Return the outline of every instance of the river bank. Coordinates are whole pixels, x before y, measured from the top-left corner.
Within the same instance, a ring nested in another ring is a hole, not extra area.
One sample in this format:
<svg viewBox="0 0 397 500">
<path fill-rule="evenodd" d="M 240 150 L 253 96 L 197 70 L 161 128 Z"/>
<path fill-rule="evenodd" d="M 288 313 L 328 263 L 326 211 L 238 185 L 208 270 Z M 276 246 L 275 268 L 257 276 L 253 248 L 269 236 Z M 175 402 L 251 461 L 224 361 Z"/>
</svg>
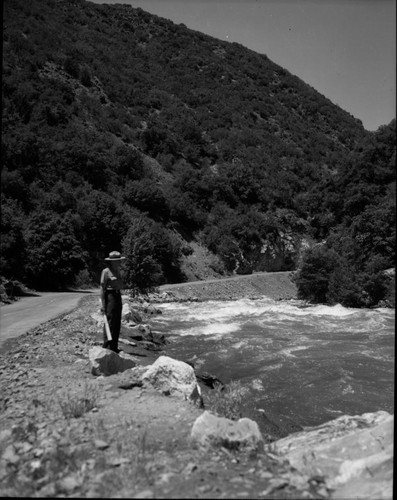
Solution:
<svg viewBox="0 0 397 500">
<path fill-rule="evenodd" d="M 262 272 L 249 275 L 239 275 L 227 278 L 212 280 L 189 282 L 188 283 L 163 285 L 159 287 L 160 294 L 167 293 L 176 300 L 184 301 L 233 300 L 244 298 L 256 299 L 265 296 L 275 300 L 288 300 L 297 298 L 297 288 L 293 281 L 293 272 Z"/>
<path fill-rule="evenodd" d="M 86 296 L 79 304 L 77 308 L 43 324 L 16 338 L 1 358 L 1 383 L 0 452 L 2 456 L 0 471 L 1 492 L 3 496 L 56 496 L 103 497 L 113 496 L 147 498 L 208 498 L 257 497 L 269 487 L 270 481 L 288 472 L 289 466 L 265 454 L 250 457 L 223 449 L 203 451 L 194 447 L 189 438 L 192 425 L 202 411 L 192 405 L 154 392 L 137 388 L 127 391 L 118 388 L 118 376 L 102 378 L 91 376 L 87 353 L 94 346 L 102 344 L 102 331 L 92 317 L 98 310 L 97 297 Z M 307 493 L 290 484 L 280 489 L 272 498 L 314 498 L 308 484 Z M 83 398 L 90 399 L 92 408 L 75 419 L 66 414 L 66 408 L 76 407 Z M 160 353 L 146 352 L 147 356 L 140 358 L 140 362 L 151 363 Z M 225 286 L 229 289 L 230 283 L 219 284 L 212 290 Z M 151 322 L 149 316 L 142 320 Z"/>
<path fill-rule="evenodd" d="M 92 317 L 98 310 L 97 298 L 88 296 L 83 298 L 76 309 L 31 330 L 17 339 L 7 352 L 1 356 L 0 435 L 0 491 L 2 496 L 41 497 L 73 496 L 90 498 L 116 496 L 130 498 L 210 498 L 257 497 L 269 487 L 270 481 L 290 472 L 289 465 L 263 452 L 253 456 L 237 453 L 223 448 L 211 450 L 198 449 L 191 443 L 190 434 L 193 423 L 203 411 L 190 403 L 137 387 L 127 391 L 118 387 L 123 375 L 107 377 L 95 377 L 91 374 L 88 359 L 89 349 L 102 343 L 102 331 Z M 308 490 L 316 490 L 315 485 L 302 490 L 283 481 L 284 486 L 270 498 L 318 498 Z M 146 359 L 136 355 L 137 362 L 151 363 L 161 353 L 147 352 Z M 86 405 L 80 415 L 72 417 L 84 400 Z"/>
<path fill-rule="evenodd" d="M 302 475 L 285 460 L 266 450 L 246 454 L 223 448 L 199 449 L 190 439 L 192 425 L 203 410 L 190 403 L 140 387 L 122 388 L 123 374 L 104 377 L 92 376 L 89 359 L 89 350 L 102 344 L 102 331 L 95 318 L 98 308 L 98 297 L 88 296 L 82 299 L 77 308 L 35 328 L 18 338 L 1 357 L 0 431 L 0 491 L 3 496 L 19 497 L 153 498 L 330 498 L 332 492 L 317 475 Z M 200 300 L 209 293 L 210 283 L 190 283 L 180 287 L 181 300 Z M 241 293 L 251 284 L 250 276 L 217 284 L 211 290 L 220 293 L 220 289 Z M 161 354 L 168 354 L 166 345 L 162 351 L 136 351 L 132 357 L 138 365 L 149 365 Z M 274 297 L 290 293 L 292 285 L 280 274 L 281 284 L 273 283 Z M 149 309 L 147 314 L 141 311 L 143 323 L 150 324 L 151 316 Z M 122 335 L 120 346 L 128 353 L 128 339 Z"/>
</svg>

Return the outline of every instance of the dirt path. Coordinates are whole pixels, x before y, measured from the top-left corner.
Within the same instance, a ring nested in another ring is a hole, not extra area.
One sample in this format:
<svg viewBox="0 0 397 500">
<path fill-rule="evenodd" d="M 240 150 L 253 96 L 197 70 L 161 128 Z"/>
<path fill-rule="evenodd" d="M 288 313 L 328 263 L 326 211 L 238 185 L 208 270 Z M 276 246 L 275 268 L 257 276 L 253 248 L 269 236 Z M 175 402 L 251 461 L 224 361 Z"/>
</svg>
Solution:
<svg viewBox="0 0 397 500">
<path fill-rule="evenodd" d="M 19 336 L 47 321 L 71 310 L 77 306 L 79 300 L 84 296 L 90 293 L 99 293 L 96 291 L 79 291 L 75 292 L 44 292 L 34 296 L 20 298 L 17 302 L 0 307 L 0 352 L 2 352 L 2 347 L 7 340 L 14 339 Z"/>
</svg>

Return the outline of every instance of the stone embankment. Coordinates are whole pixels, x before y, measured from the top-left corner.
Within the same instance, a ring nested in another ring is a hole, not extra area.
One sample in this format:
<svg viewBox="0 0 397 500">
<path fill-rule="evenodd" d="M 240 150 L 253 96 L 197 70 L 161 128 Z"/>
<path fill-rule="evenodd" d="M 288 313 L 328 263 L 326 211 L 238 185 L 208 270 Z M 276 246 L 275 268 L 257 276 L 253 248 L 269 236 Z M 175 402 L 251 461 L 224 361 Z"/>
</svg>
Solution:
<svg viewBox="0 0 397 500">
<path fill-rule="evenodd" d="M 277 300 L 282 300 L 295 299 L 297 296 L 297 288 L 293 281 L 293 272 L 263 272 L 249 275 L 242 275 L 214 280 L 192 282 L 179 284 L 164 285 L 160 287 L 160 296 L 166 292 L 173 300 L 190 301 L 223 300 L 233 300 L 246 298 L 255 299 L 265 296 Z"/>
</svg>

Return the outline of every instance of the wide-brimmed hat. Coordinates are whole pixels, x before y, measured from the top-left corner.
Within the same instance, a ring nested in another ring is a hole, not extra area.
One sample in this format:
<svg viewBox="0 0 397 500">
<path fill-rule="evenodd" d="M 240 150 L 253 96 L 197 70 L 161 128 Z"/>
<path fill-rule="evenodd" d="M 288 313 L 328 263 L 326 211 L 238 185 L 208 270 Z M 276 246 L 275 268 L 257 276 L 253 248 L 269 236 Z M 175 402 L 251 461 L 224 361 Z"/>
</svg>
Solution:
<svg viewBox="0 0 397 500">
<path fill-rule="evenodd" d="M 120 252 L 116 251 L 113 251 L 109 253 L 109 257 L 106 257 L 105 260 L 108 261 L 117 261 L 126 259 L 126 257 L 122 256 L 121 256 Z"/>
</svg>

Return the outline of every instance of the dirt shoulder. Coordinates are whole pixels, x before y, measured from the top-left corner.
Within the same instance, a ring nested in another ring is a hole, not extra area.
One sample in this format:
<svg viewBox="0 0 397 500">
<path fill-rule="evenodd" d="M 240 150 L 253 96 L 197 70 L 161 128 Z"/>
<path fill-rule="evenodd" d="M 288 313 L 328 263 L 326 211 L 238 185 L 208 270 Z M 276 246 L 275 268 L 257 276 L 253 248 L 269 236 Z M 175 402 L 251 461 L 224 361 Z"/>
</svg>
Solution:
<svg viewBox="0 0 397 500">
<path fill-rule="evenodd" d="M 99 297 L 99 291 L 93 291 L 48 292 L 41 292 L 31 296 L 19 297 L 18 300 L 10 304 L 0 304 L 1 327 L 0 336 L 0 354 L 3 350 L 3 344 L 12 339 L 53 318 L 65 312 L 73 310 L 77 305 L 81 297 L 87 294 L 94 293 Z"/>
<path fill-rule="evenodd" d="M 0 356 L 1 389 L 0 394 L 0 491 L 2 496 L 41 497 L 60 497 L 188 498 L 323 498 L 309 485 L 301 489 L 288 480 L 290 467 L 265 451 L 249 455 L 221 448 L 205 450 L 197 447 L 190 439 L 191 426 L 203 410 L 188 402 L 137 387 L 127 390 L 119 388 L 122 374 L 105 377 L 95 377 L 91 374 L 88 358 L 89 349 L 102 343 L 102 332 L 91 315 L 98 311 L 97 297 L 87 296 L 82 299 L 76 309 L 31 330 L 17 339 L 7 352 Z M 149 364 L 164 351 L 133 357 L 138 364 Z M 143 319 L 150 324 L 150 318 Z"/>
</svg>

